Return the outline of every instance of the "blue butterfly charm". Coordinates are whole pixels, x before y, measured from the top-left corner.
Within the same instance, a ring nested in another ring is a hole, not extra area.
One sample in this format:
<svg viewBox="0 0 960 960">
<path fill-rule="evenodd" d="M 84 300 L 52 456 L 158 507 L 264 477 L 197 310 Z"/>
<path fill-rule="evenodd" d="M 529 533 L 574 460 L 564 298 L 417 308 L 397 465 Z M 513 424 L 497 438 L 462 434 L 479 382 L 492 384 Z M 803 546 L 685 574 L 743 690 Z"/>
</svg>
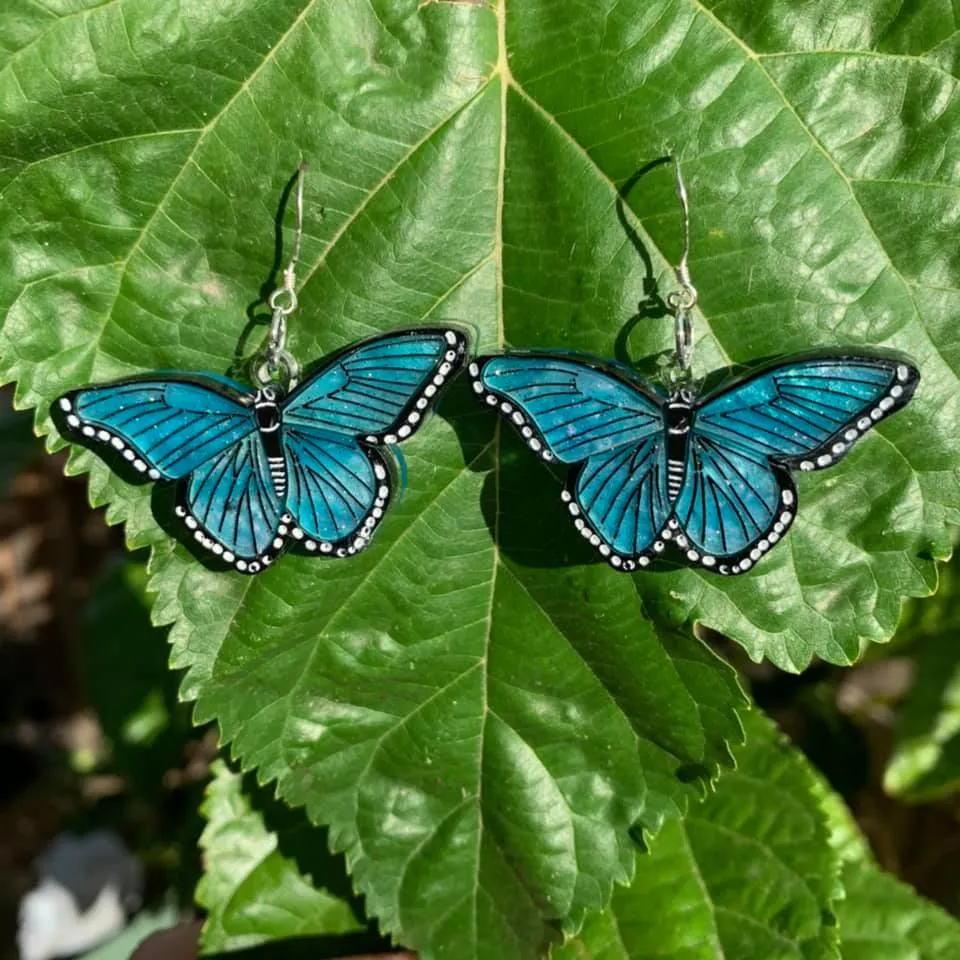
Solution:
<svg viewBox="0 0 960 960">
<path fill-rule="evenodd" d="M 217 376 L 160 374 L 71 391 L 59 398 L 52 411 L 59 429 L 69 438 L 111 458 L 135 479 L 176 482 L 175 513 L 193 541 L 243 573 L 255 574 L 271 564 L 290 545 L 312 554 L 345 557 L 364 549 L 392 499 L 393 461 L 379 449 L 405 440 L 417 430 L 441 389 L 465 362 L 466 336 L 455 329 L 426 327 L 371 338 L 336 355 L 286 397 L 279 384 L 264 385 L 255 393 L 232 381 Z"/>
<path fill-rule="evenodd" d="M 908 403 L 920 379 L 914 365 L 900 357 L 841 354 L 798 357 L 770 366 L 722 386 L 702 398 L 684 388 L 667 397 L 628 370 L 593 359 L 519 352 L 478 358 L 468 366 L 475 394 L 514 424 L 532 450 L 544 460 L 574 465 L 562 495 L 580 533 L 618 570 L 631 571 L 647 566 L 673 543 L 684 560 L 728 576 L 746 572 L 785 535 L 797 512 L 797 493 L 790 470 L 818 470 L 835 464 L 867 430 Z"/>
</svg>

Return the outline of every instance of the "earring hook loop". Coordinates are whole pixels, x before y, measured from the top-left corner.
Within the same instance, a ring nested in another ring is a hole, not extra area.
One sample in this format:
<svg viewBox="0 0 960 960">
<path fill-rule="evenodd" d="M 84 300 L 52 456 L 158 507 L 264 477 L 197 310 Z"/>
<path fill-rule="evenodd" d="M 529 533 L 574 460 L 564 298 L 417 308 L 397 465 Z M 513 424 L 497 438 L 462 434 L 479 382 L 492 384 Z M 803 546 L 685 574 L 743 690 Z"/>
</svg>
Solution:
<svg viewBox="0 0 960 960">
<path fill-rule="evenodd" d="M 308 166 L 302 161 L 296 170 L 295 221 L 293 253 L 283 272 L 282 284 L 269 295 L 268 304 L 272 312 L 271 324 L 264 353 L 254 364 L 253 377 L 262 387 L 281 374 L 286 381 L 286 390 L 292 389 L 298 381 L 300 371 L 299 364 L 286 348 L 287 328 L 287 318 L 299 307 L 296 291 L 296 268 L 300 260 L 303 229 L 303 205 L 304 181 Z"/>
<path fill-rule="evenodd" d="M 676 193 L 681 206 L 683 234 L 683 249 L 681 257 L 674 270 L 678 285 L 678 289 L 669 293 L 665 300 L 675 319 L 675 348 L 677 365 L 682 376 L 688 377 L 691 364 L 694 344 L 693 325 L 693 310 L 698 302 L 699 294 L 692 282 L 689 270 L 690 230 L 689 199 L 678 158 L 673 154 L 672 159 L 674 168 Z"/>
</svg>

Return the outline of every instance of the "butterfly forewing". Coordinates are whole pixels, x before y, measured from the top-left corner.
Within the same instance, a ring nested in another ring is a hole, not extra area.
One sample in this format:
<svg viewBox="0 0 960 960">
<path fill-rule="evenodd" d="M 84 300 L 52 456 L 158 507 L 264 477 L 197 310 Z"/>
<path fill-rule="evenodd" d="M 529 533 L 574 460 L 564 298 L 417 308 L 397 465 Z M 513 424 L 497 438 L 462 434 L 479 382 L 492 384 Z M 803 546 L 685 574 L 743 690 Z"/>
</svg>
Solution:
<svg viewBox="0 0 960 960">
<path fill-rule="evenodd" d="M 87 446 L 125 459 L 133 470 L 152 479 L 178 479 L 188 475 L 200 465 L 256 430 L 256 422 L 252 409 L 243 403 L 253 397 L 238 384 L 212 381 L 208 384 L 195 379 L 158 379 L 133 380 L 72 391 L 59 399 L 55 408 L 59 427 L 70 437 Z"/>
<path fill-rule="evenodd" d="M 879 420 L 903 406 L 912 394 L 918 378 L 915 368 L 901 361 L 864 357 L 825 357 L 787 363 L 757 374 L 704 400 L 696 414 L 696 431 L 722 445 L 742 448 L 748 452 L 762 452 L 775 461 L 809 469 L 826 467 L 849 450 L 850 446 Z"/>
<path fill-rule="evenodd" d="M 402 331 L 375 338 L 344 351 L 299 387 L 288 399 L 283 409 L 284 423 L 292 427 L 303 426 L 337 433 L 373 444 L 383 443 L 392 444 L 409 437 L 418 429 L 439 391 L 461 366 L 465 357 L 466 339 L 461 332 L 447 328 L 423 328 L 418 330 Z"/>
<path fill-rule="evenodd" d="M 619 379 L 612 373 L 581 361 L 546 355 L 518 354 L 481 358 L 469 366 L 474 389 L 513 423 L 532 449 L 545 459 L 556 459 L 565 463 L 577 463 L 624 445 L 636 444 L 661 430 L 663 422 L 659 398 Z"/>
</svg>

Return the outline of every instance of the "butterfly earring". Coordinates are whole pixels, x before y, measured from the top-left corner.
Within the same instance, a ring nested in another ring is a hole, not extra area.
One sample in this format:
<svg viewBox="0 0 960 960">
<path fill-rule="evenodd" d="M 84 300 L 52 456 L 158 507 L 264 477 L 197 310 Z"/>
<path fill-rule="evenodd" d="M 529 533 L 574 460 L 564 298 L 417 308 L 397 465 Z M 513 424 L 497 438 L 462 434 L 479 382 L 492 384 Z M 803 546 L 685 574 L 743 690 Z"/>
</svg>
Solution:
<svg viewBox="0 0 960 960">
<path fill-rule="evenodd" d="M 253 390 L 218 375 L 159 373 L 67 392 L 56 401 L 52 414 L 60 432 L 71 440 L 91 448 L 120 473 L 134 480 L 175 482 L 175 524 L 179 533 L 243 574 L 259 573 L 290 547 L 309 554 L 344 558 L 366 547 L 391 501 L 395 474 L 393 458 L 383 449 L 410 437 L 419 428 L 442 388 L 464 363 L 468 341 L 461 331 L 441 325 L 391 332 L 345 348 L 298 385 L 299 365 L 286 348 L 287 319 L 298 306 L 294 283 L 303 225 L 303 166 L 297 171 L 297 223 L 293 256 L 283 274 L 283 285 L 268 298 L 273 317 L 265 351 L 252 365 Z"/>
<path fill-rule="evenodd" d="M 797 512 L 797 492 L 791 470 L 811 471 L 833 466 L 872 427 L 907 404 L 919 382 L 918 369 L 903 356 L 846 349 L 780 359 L 701 396 L 691 375 L 693 310 L 699 298 L 688 271 L 689 219 L 687 193 L 675 160 L 676 190 L 683 212 L 684 252 L 675 272 L 679 289 L 666 298 L 675 322 L 675 360 L 666 390 L 648 383 L 628 368 L 591 356 L 525 351 L 476 358 L 468 367 L 474 393 L 514 425 L 539 458 L 572 466 L 562 496 L 577 529 L 617 570 L 634 571 L 669 553 L 682 562 L 729 576 L 746 572 L 785 535 Z"/>
</svg>

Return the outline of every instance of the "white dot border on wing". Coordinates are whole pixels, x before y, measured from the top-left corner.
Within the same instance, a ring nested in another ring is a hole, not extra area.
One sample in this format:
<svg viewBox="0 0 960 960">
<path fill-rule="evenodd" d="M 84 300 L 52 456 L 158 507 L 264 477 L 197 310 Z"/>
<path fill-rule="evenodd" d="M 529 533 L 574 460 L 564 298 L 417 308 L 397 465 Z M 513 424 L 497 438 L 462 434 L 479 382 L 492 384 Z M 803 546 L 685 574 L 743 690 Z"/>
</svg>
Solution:
<svg viewBox="0 0 960 960">
<path fill-rule="evenodd" d="M 631 572 L 648 567 L 652 559 L 645 554 L 638 557 L 626 556 L 614 550 L 598 532 L 594 530 L 584 518 L 580 507 L 576 502 L 569 490 L 564 489 L 561 493 L 561 499 L 573 519 L 574 526 L 587 542 L 591 544 L 612 567 L 621 572 Z"/>
<path fill-rule="evenodd" d="M 73 405 L 69 397 L 61 397 L 58 403 L 60 408 L 66 415 L 66 423 L 88 440 L 93 440 L 119 454 L 139 473 L 151 481 L 162 480 L 162 474 L 143 460 L 139 452 L 128 444 L 122 437 L 109 430 L 86 423 L 73 411 Z"/>
<path fill-rule="evenodd" d="M 782 490 L 781 497 L 782 509 L 774 523 L 767 532 L 748 552 L 732 563 L 717 561 L 716 571 L 724 576 L 733 576 L 747 572 L 768 552 L 773 548 L 788 531 L 795 519 L 797 503 L 793 490 Z M 701 557 L 699 562 L 704 563 L 707 558 Z"/>
<path fill-rule="evenodd" d="M 855 425 L 846 429 L 843 434 L 843 439 L 834 442 L 829 450 L 810 458 L 802 460 L 799 465 L 800 471 L 807 472 L 828 467 L 848 451 L 857 440 L 892 412 L 896 412 L 898 402 L 904 393 L 904 385 L 910 378 L 910 369 L 904 364 L 899 364 L 896 369 L 894 383 L 869 412 L 858 419 Z"/>
<path fill-rule="evenodd" d="M 192 534 L 195 541 L 214 556 L 231 565 L 240 572 L 248 574 L 255 574 L 268 567 L 276 560 L 283 548 L 285 542 L 280 539 L 280 548 L 277 547 L 277 537 L 272 543 L 272 549 L 263 552 L 254 559 L 238 557 L 219 542 L 207 534 L 196 517 L 182 504 L 177 504 L 174 509 L 174 514 Z"/>
<path fill-rule="evenodd" d="M 450 376 L 456 374 L 459 364 L 466 352 L 466 341 L 463 336 L 452 330 L 445 330 L 444 339 L 451 349 L 446 350 L 434 374 L 421 393 L 411 401 L 411 408 L 401 425 L 392 432 L 381 436 L 370 434 L 363 436 L 364 442 L 373 446 L 382 445 L 392 446 L 410 437 L 419 426 L 425 411 Z"/>
<path fill-rule="evenodd" d="M 533 451 L 545 462 L 551 462 L 556 459 L 542 434 L 528 419 L 522 410 L 508 400 L 486 387 L 480 378 L 482 367 L 474 360 L 468 366 L 468 373 L 472 382 L 472 389 L 478 397 L 492 407 L 497 407 L 500 413 L 516 427 L 529 448 Z"/>
<path fill-rule="evenodd" d="M 292 515 L 285 515 L 278 533 L 292 538 L 296 546 L 302 548 L 312 555 L 334 556 L 338 558 L 344 558 L 357 554 L 368 546 L 376 529 L 384 517 L 390 498 L 390 488 L 387 482 L 387 472 L 383 464 L 374 462 L 372 466 L 378 483 L 377 494 L 370 509 L 349 544 L 344 545 L 342 541 L 326 541 L 310 537 L 303 529 L 294 523 Z"/>
<path fill-rule="evenodd" d="M 582 511 L 569 490 L 562 490 L 561 498 L 573 519 L 575 527 L 585 539 L 595 547 L 609 564 L 620 572 L 633 572 L 647 568 L 654 556 L 663 555 L 668 543 L 674 543 L 689 563 L 695 563 L 713 572 L 726 576 L 732 576 L 748 572 L 788 531 L 796 516 L 796 498 L 793 490 L 784 490 L 781 494 L 781 511 L 771 528 L 747 553 L 731 564 L 716 556 L 701 553 L 691 545 L 686 535 L 679 530 L 679 523 L 675 517 L 671 517 L 647 552 L 636 557 L 628 557 L 614 551 L 583 517 Z"/>
</svg>

